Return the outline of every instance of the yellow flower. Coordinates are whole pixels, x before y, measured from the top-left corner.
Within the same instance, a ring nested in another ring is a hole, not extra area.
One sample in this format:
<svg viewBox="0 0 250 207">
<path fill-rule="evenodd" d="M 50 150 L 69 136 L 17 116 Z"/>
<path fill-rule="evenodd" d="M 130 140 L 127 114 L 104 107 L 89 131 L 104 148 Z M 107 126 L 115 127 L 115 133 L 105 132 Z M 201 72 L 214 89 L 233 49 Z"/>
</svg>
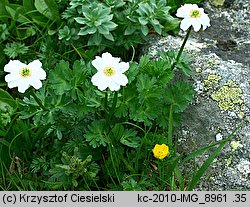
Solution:
<svg viewBox="0 0 250 207">
<path fill-rule="evenodd" d="M 161 159 L 163 159 L 170 154 L 169 149 L 169 147 L 165 144 L 160 144 L 162 145 L 156 144 L 153 150 L 152 149 L 155 158 L 163 160 Z"/>
</svg>

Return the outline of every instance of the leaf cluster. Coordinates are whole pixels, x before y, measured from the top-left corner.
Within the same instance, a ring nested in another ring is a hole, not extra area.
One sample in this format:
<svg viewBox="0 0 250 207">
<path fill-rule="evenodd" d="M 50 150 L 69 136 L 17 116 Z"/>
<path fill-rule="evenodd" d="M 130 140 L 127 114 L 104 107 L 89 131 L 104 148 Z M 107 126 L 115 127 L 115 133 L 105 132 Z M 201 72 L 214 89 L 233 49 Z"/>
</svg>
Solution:
<svg viewBox="0 0 250 207">
<path fill-rule="evenodd" d="M 67 33 L 69 35 L 59 35 L 60 39 L 68 40 L 73 39 L 77 30 L 79 35 L 87 41 L 89 46 L 98 46 L 102 50 L 108 47 L 112 49 L 113 45 L 124 47 L 129 50 L 132 45 L 134 47 L 143 41 L 149 33 L 153 33 L 155 32 L 159 34 L 166 35 L 167 31 L 173 30 L 178 27 L 179 21 L 170 15 L 170 8 L 167 4 L 166 0 L 135 1 L 126 1 L 122 0 L 116 1 L 110 0 L 100 1 L 96 0 L 92 1 L 88 0 L 71 0 L 69 4 L 70 5 L 62 14 L 63 19 L 65 19 L 67 28 L 69 28 Z M 65 27 L 59 31 L 60 34 L 65 31 Z"/>
</svg>

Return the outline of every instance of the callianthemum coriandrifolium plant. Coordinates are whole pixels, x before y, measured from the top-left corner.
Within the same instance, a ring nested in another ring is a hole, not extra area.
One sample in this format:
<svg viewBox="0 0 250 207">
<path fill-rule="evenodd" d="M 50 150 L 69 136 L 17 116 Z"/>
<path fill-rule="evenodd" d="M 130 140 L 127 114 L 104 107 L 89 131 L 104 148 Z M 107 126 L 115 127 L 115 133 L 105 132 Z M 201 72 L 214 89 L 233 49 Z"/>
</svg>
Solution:
<svg viewBox="0 0 250 207">
<path fill-rule="evenodd" d="M 192 101 L 195 92 L 191 83 L 179 78 L 180 71 L 185 77 L 191 74 L 190 59 L 182 54 L 187 40 L 192 28 L 196 31 L 209 27 L 209 21 L 203 10 L 195 5 L 182 6 L 176 13 L 183 21 L 169 15 L 184 1 L 167 0 L 102 0 L 73 0 L 45 1 L 18 1 L 19 5 L 5 5 L 7 1 L 1 2 L 7 10 L 4 14 L 19 27 L 15 29 L 3 26 L 1 48 L 8 44 L 19 42 L 25 47 L 29 44 L 29 50 L 6 51 L 2 52 L 5 80 L 0 89 L 0 152 L 1 158 L 0 185 L 1 189 L 22 190 L 191 190 L 196 186 L 202 175 L 230 138 L 221 141 L 194 152 L 186 156 L 178 151 L 177 139 L 174 135 L 175 130 L 181 126 L 181 115 Z M 169 30 L 174 33 L 179 30 L 179 25 L 187 34 L 179 51 L 158 52 L 156 60 L 147 55 L 137 56 L 136 46 L 142 43 L 152 34 L 166 35 Z M 202 166 L 191 174 L 181 170 L 184 163 L 190 162 L 196 156 L 217 145 L 219 146 Z M 20 28 L 30 25 L 35 32 L 29 34 L 28 26 L 20 35 Z M 14 54 L 16 60 L 8 60 Z M 19 13 L 25 9 L 28 13 Z M 13 37 L 10 43 L 7 37 Z M 186 0 L 193 3 L 197 0 Z M 16 14 L 11 16 L 11 10 Z M 131 49 L 131 53 L 125 49 Z"/>
</svg>

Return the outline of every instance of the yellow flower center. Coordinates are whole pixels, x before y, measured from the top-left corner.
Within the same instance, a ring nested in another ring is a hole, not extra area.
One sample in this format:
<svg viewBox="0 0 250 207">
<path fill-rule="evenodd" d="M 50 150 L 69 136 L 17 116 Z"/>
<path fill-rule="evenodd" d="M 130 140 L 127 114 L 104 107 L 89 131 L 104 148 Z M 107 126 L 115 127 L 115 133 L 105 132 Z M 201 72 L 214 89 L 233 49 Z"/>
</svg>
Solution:
<svg viewBox="0 0 250 207">
<path fill-rule="evenodd" d="M 32 73 L 30 69 L 27 67 L 25 67 L 20 70 L 20 75 L 25 78 L 30 77 Z"/>
<path fill-rule="evenodd" d="M 201 14 L 199 10 L 192 10 L 190 13 L 190 17 L 194 18 L 198 18 L 202 15 Z"/>
<path fill-rule="evenodd" d="M 169 155 L 170 151 L 169 153 L 169 147 L 167 145 L 163 144 L 162 145 L 156 144 L 153 150 L 154 157 L 158 159 L 162 159 L 161 160 L 165 158 L 165 157 Z"/>
<path fill-rule="evenodd" d="M 108 67 L 105 67 L 103 71 L 106 76 L 113 76 L 115 73 L 115 68 L 111 66 L 106 66 Z"/>
</svg>

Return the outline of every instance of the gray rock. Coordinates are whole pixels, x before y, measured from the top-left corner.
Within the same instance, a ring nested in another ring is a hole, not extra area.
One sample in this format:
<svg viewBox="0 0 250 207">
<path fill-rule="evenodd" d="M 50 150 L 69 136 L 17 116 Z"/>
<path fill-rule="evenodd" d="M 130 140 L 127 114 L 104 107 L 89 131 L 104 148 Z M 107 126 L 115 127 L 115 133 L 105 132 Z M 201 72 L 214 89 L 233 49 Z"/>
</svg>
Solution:
<svg viewBox="0 0 250 207">
<path fill-rule="evenodd" d="M 185 50 L 193 60 L 192 65 L 194 69 L 190 78 L 197 92 L 194 101 L 183 115 L 183 121 L 181 127 L 176 135 L 179 139 L 180 149 L 187 154 L 192 151 L 223 139 L 227 138 L 240 123 L 245 120 L 243 125 L 233 136 L 231 140 L 224 148 L 212 165 L 207 171 L 198 186 L 196 190 L 250 190 L 250 123 L 250 47 L 250 2 L 247 0 L 235 0 L 228 8 L 222 7 L 214 7 L 206 2 L 203 6 L 211 19 L 211 27 L 204 31 L 198 33 L 192 32 L 185 48 Z M 147 47 L 145 52 L 151 55 L 152 57 L 156 57 L 157 51 L 162 50 L 166 51 L 170 48 L 179 49 L 184 37 L 185 33 L 180 32 L 179 36 L 175 37 L 171 36 L 165 37 L 153 36 Z M 207 152 L 203 155 L 196 158 L 195 165 L 200 166 L 211 152 Z"/>
</svg>

